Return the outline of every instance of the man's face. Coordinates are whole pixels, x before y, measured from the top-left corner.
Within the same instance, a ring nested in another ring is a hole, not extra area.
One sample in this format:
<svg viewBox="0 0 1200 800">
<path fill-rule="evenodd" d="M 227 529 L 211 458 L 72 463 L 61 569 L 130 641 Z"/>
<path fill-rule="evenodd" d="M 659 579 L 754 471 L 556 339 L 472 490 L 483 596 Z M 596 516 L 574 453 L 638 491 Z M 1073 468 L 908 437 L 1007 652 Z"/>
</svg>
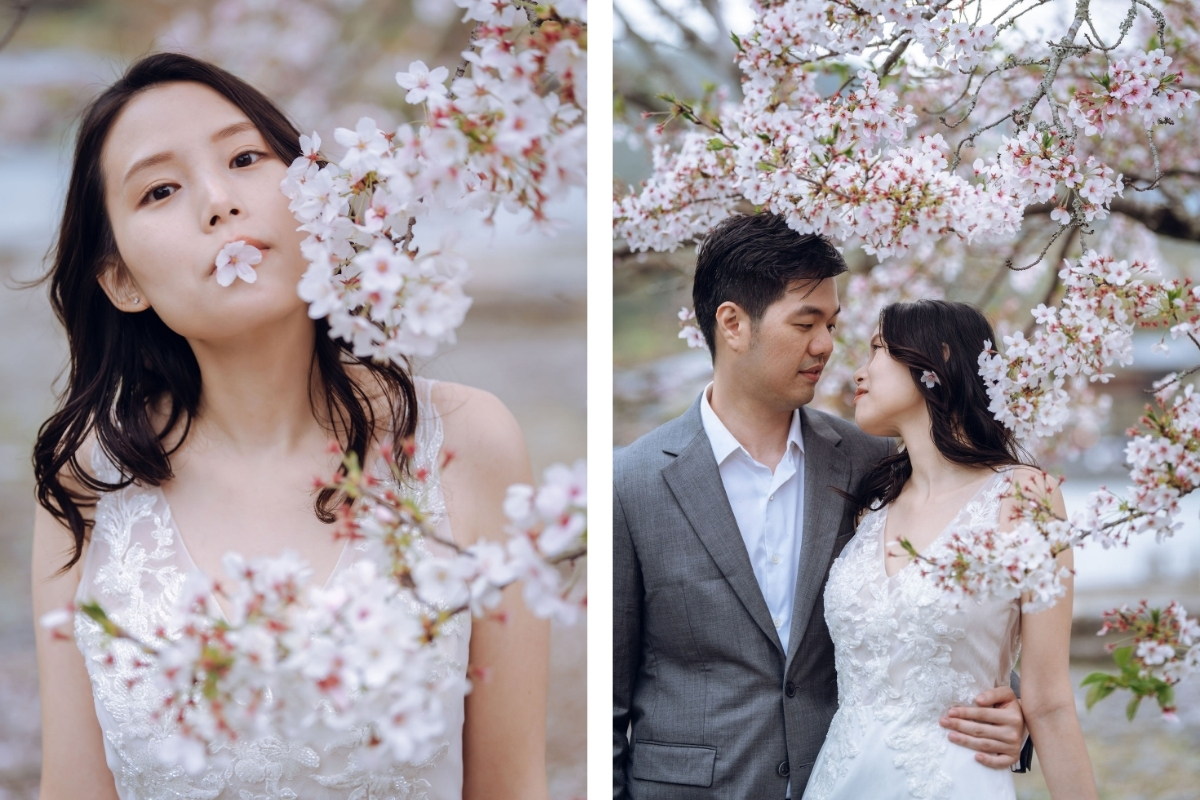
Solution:
<svg viewBox="0 0 1200 800">
<path fill-rule="evenodd" d="M 836 285 L 832 278 L 818 281 L 796 281 L 790 284 L 782 297 L 768 307 L 759 321 L 749 326 L 748 342 L 735 342 L 736 350 L 721 355 L 729 357 L 739 383 L 762 402 L 781 410 L 792 409 L 808 403 L 813 399 L 817 382 L 833 350 L 832 335 L 840 308 Z"/>
</svg>

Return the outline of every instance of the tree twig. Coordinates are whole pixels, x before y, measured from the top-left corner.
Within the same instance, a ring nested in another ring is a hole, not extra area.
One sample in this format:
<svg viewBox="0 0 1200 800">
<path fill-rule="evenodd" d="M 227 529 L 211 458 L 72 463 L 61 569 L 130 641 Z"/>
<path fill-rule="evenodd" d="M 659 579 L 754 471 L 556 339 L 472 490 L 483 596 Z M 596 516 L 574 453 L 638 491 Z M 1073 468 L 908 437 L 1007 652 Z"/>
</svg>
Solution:
<svg viewBox="0 0 1200 800">
<path fill-rule="evenodd" d="M 417 218 L 409 216 L 407 223 L 407 230 L 401 240 L 401 250 L 411 258 L 409 259 L 415 259 L 419 251 L 419 247 L 411 247 L 414 235 L 413 231 Z"/>
<path fill-rule="evenodd" d="M 469 61 L 466 56 L 467 53 L 474 53 L 477 45 L 478 35 L 482 27 L 482 23 L 477 23 L 470 32 L 469 45 L 455 71 L 454 76 L 455 79 L 464 77 Z M 449 94 L 451 99 L 456 98 L 452 90 Z"/>
</svg>

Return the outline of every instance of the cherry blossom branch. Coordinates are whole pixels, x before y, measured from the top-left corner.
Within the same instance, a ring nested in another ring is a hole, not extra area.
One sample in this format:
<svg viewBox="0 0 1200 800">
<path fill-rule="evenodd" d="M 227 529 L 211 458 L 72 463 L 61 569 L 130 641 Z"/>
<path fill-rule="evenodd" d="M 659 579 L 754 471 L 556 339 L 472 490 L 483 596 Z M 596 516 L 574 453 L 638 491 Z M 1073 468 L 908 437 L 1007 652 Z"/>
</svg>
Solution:
<svg viewBox="0 0 1200 800">
<path fill-rule="evenodd" d="M 1055 230 L 1038 255 L 1033 261 L 1021 267 L 1014 266 L 1011 258 L 1005 260 L 1005 267 L 1013 271 L 1024 271 L 1036 266 L 1042 262 L 1046 254 L 1057 239 L 1065 232 L 1070 231 L 1072 236 L 1064 243 L 1063 250 L 1065 251 L 1072 241 L 1079 228 L 1077 225 L 1062 225 Z M 1060 257 L 1059 261 L 1064 260 Z"/>
<path fill-rule="evenodd" d="M 171 744 L 160 755 L 192 772 L 203 768 L 208 750 L 254 730 L 293 739 L 312 726 L 369 731 L 357 747 L 361 759 L 420 761 L 434 744 L 440 692 L 461 683 L 435 644 L 455 632 L 454 619 L 464 612 L 486 618 L 505 588 L 519 582 L 532 612 L 571 623 L 587 603 L 577 562 L 586 556 L 586 466 L 551 466 L 541 487 L 510 486 L 503 510 L 510 521 L 507 545 L 485 539 L 461 549 L 448 542 L 451 557 L 436 556 L 425 545 L 437 540 L 434 522 L 418 501 L 429 474 L 420 468 L 408 476 L 389 458 L 390 444 L 382 447 L 392 481 L 363 472 L 355 454 L 344 454 L 342 467 L 328 486 L 347 495 L 337 538 L 349 539 L 361 558 L 332 577 L 326 588 L 306 585 L 312 571 L 293 554 L 247 562 L 233 553 L 223 558 L 229 580 L 215 589 L 195 573 L 180 593 L 176 627 L 158 629 L 149 642 L 133 635 L 97 602 L 45 614 L 41 622 L 59 639 L 71 638 L 58 629 L 84 617 L 105 637 L 109 667 L 131 671 L 133 683 L 149 682 L 164 698 L 157 714 Z M 229 619 L 212 602 L 214 591 L 230 599 Z M 556 568 L 558 564 L 572 565 L 565 580 Z M 397 717 L 386 710 L 401 704 L 406 711 Z"/>
</svg>

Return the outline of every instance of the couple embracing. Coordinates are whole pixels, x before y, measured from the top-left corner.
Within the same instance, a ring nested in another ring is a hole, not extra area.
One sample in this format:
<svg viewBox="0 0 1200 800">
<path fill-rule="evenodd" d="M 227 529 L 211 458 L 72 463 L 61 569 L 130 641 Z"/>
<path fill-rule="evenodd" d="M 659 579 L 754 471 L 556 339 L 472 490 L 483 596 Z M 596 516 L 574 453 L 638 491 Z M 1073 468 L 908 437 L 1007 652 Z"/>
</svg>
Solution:
<svg viewBox="0 0 1200 800">
<path fill-rule="evenodd" d="M 1039 614 L 1023 612 L 1021 600 L 988 599 L 948 608 L 897 542 L 906 538 L 922 554 L 960 524 L 1010 523 L 1013 482 L 1064 514 L 1060 489 L 1022 461 L 1013 436 L 991 416 L 976 358 L 994 334 L 983 314 L 964 304 L 924 301 L 886 307 L 871 341 L 871 357 L 856 371 L 855 424 L 806 408 L 833 348 L 832 332 L 841 307 L 833 278 L 847 269 L 839 253 L 822 237 L 797 235 L 775 214 L 728 218 L 709 234 L 699 250 L 693 294 L 697 321 L 714 359 L 714 379 L 687 412 L 616 453 L 614 476 L 614 799 L 739 798 L 873 800 L 877 798 L 1013 798 L 1012 774 L 1028 730 L 1054 800 L 1097 797 L 1067 670 L 1072 595 Z M 1021 700 L 1009 685 L 1021 654 Z"/>
</svg>

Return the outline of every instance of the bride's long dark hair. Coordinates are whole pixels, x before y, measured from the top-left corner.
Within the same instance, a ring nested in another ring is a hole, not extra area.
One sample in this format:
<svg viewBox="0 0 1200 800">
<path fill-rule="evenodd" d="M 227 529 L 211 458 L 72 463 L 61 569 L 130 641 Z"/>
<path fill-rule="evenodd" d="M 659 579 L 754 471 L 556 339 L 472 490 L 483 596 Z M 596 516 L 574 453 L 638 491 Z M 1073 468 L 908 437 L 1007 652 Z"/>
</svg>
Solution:
<svg viewBox="0 0 1200 800">
<path fill-rule="evenodd" d="M 1011 431 L 991 415 L 986 385 L 979 373 L 978 358 L 985 348 L 985 341 L 998 341 L 984 313 L 969 304 L 932 300 L 890 304 L 881 311 L 879 323 L 881 338 L 890 358 L 909 367 L 912 379 L 926 402 L 930 418 L 932 440 L 942 456 L 955 464 L 993 469 L 1028 462 Z M 855 516 L 865 510 L 882 507 L 895 500 L 913 472 L 908 452 L 902 451 L 881 459 L 865 476 L 851 501 Z M 926 370 L 936 373 L 940 382 L 931 388 L 920 380 Z"/>
<path fill-rule="evenodd" d="M 114 307 L 100 287 L 99 277 L 106 264 L 120 257 L 105 205 L 101 152 L 115 119 L 130 100 L 149 87 L 174 82 L 194 82 L 212 89 L 239 108 L 253 122 L 274 154 L 287 165 L 300 156 L 299 131 L 266 96 L 235 76 L 207 62 L 179 54 L 165 53 L 144 57 L 86 107 L 80 125 L 62 220 L 46 280 L 53 310 L 66 331 L 70 356 L 68 378 L 56 412 L 39 429 L 33 456 L 37 501 L 74 534 L 74 552 L 63 571 L 78 562 L 91 526 L 80 509 L 94 506 L 98 494 L 120 489 L 134 482 L 156 486 L 173 478 L 170 457 L 186 439 L 202 393 L 199 366 L 187 341 L 164 323 L 153 309 L 127 314 Z M 313 369 L 319 370 L 322 396 L 309 398 L 319 419 L 323 419 L 344 449 L 363 459 L 378 430 L 370 395 L 347 370 L 353 364 L 369 371 L 391 410 L 390 428 L 394 455 L 402 467 L 407 463 L 403 443 L 416 430 L 417 408 L 414 382 L 407 369 L 354 357 L 347 343 L 330 339 L 326 321 L 317 320 Z M 81 444 L 94 433 L 97 445 L 123 473 L 117 484 L 99 480 L 76 458 Z M 315 512 L 322 521 L 333 522 L 337 497 L 327 488 L 315 498 Z M 147 411 L 166 399 L 167 420 L 156 430 Z M 167 437 L 182 425 L 181 434 L 171 451 L 165 445 Z"/>
</svg>

